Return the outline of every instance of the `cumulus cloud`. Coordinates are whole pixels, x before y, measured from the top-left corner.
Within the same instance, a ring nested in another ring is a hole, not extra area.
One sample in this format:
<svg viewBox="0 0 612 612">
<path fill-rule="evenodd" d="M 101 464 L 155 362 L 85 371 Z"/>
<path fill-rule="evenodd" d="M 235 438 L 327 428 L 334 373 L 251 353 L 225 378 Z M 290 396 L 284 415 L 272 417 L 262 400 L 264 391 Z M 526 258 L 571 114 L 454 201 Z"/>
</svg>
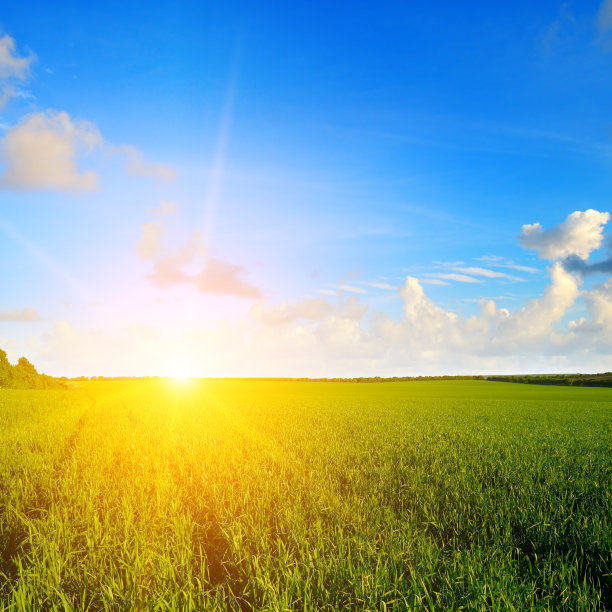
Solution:
<svg viewBox="0 0 612 612">
<path fill-rule="evenodd" d="M 590 209 L 585 211 L 576 211 L 570 214 L 562 224 L 543 231 L 540 223 L 529 224 L 523 225 L 518 241 L 525 248 L 536 250 L 540 258 L 553 261 L 571 256 L 586 260 L 592 251 L 600 247 L 603 239 L 603 228 L 610 218 L 610 213 Z"/>
<path fill-rule="evenodd" d="M 124 155 L 126 160 L 125 167 L 126 172 L 133 175 L 156 178 L 165 182 L 171 182 L 175 180 L 176 176 L 175 170 L 169 165 L 144 163 L 142 152 L 134 146 L 126 145 L 111 148 L 112 153 Z"/>
<path fill-rule="evenodd" d="M 564 326 L 563 322 L 580 294 L 576 279 L 557 262 L 549 269 L 550 281 L 542 296 L 513 311 L 498 307 L 493 300 L 481 300 L 479 313 L 465 317 L 441 308 L 428 297 L 417 279 L 409 276 L 397 292 L 403 303 L 402 316 L 394 317 L 372 310 L 356 296 L 332 301 L 324 297 L 272 304 L 257 300 L 246 317 L 233 323 L 221 322 L 210 328 L 187 328 L 169 338 L 163 328 L 128 328 L 109 335 L 99 331 L 80 331 L 66 324 L 59 325 L 42 343 L 46 359 L 66 359 L 81 366 L 81 372 L 106 373 L 110 363 L 117 368 L 117 355 L 131 357 L 122 362 L 123 373 L 142 367 L 142 373 L 163 373 L 164 359 L 175 350 L 187 355 L 203 376 L 334 376 L 484 373 L 557 370 L 559 362 L 572 369 L 609 368 L 612 363 L 612 281 L 585 296 L 590 319 Z M 593 355 L 587 351 L 596 339 L 601 354 Z M 53 365 L 42 357 L 38 362 L 49 371 Z M 107 355 L 106 371 L 102 368 L 101 355 Z"/>
<path fill-rule="evenodd" d="M 0 78 L 4 79 L 13 78 L 24 80 L 29 74 L 31 64 L 36 58 L 35 54 L 31 52 L 28 56 L 18 56 L 15 51 L 15 41 L 10 35 L 6 34 L 0 38 Z"/>
<path fill-rule="evenodd" d="M 513 346 L 536 348 L 546 339 L 554 341 L 555 335 L 553 325 L 561 321 L 569 309 L 575 302 L 579 294 L 579 288 L 576 279 L 564 269 L 561 263 L 556 262 L 550 270 L 551 283 L 547 286 L 542 297 L 528 301 L 524 307 L 516 311 L 504 324 L 500 329 L 501 334 L 497 341 L 509 348 Z"/>
<path fill-rule="evenodd" d="M 606 282 L 599 285 L 585 295 L 585 302 L 590 316 L 590 320 L 596 324 L 603 326 L 608 331 L 612 331 L 612 280 L 608 279 Z"/>
<path fill-rule="evenodd" d="M 80 170 L 76 161 L 82 153 L 89 153 L 96 148 L 103 148 L 107 153 L 125 156 L 125 170 L 128 174 L 158 178 L 163 181 L 173 181 L 176 176 L 174 169 L 167 165 L 146 163 L 141 152 L 134 146 L 125 145 L 115 146 L 105 142 L 96 127 L 88 121 L 71 119 L 68 113 L 50 109 L 44 112 L 31 113 L 21 118 L 19 124 L 8 128 L 0 142 L 0 162 L 4 167 L 0 176 L 0 187 L 20 190 L 51 190 L 92 191 L 98 188 L 98 175 L 92 170 Z M 32 94 L 21 87 L 19 82 L 25 80 L 29 75 L 31 65 L 36 58 L 33 52 L 26 56 L 17 55 L 15 41 L 9 34 L 0 37 L 0 110 L 14 97 L 33 98 Z"/>
<path fill-rule="evenodd" d="M 93 191 L 98 188 L 99 176 L 94 170 L 80 170 L 77 160 L 97 149 L 113 154 L 126 155 L 125 171 L 129 174 L 154 177 L 166 181 L 174 181 L 175 173 L 171 167 L 159 164 L 148 164 L 143 161 L 142 154 L 136 147 L 124 145 L 116 147 L 105 141 L 99 131 L 90 121 L 72 119 L 65 111 L 49 110 L 25 115 L 18 124 L 7 129 L 0 143 L 0 159 L 5 168 L 0 178 L 0 186 L 18 190 L 44 190 Z M 12 88 L 5 89 L 0 95 L 0 106 L 14 94 Z"/>
<path fill-rule="evenodd" d="M 8 311 L 0 311 L 0 321 L 29 322 L 36 321 L 40 321 L 41 319 L 37 311 L 34 309 L 26 307 L 20 310 L 16 308 Z"/>
<path fill-rule="evenodd" d="M 162 358 L 177 348 L 208 376 L 335 376 L 490 373 L 603 370 L 612 369 L 612 280 L 581 292 L 578 278 L 566 269 L 563 261 L 555 261 L 548 269 L 550 280 L 540 296 L 513 310 L 499 307 L 493 299 L 481 300 L 479 311 L 470 316 L 446 310 L 427 296 L 422 283 L 410 275 L 396 293 L 402 301 L 401 315 L 392 316 L 369 308 L 358 295 L 347 296 L 342 291 L 330 299 L 322 297 L 272 304 L 258 299 L 245 317 L 232 323 L 221 321 L 211 328 L 186 327 L 169 338 L 164 329 L 130 327 L 110 335 L 103 332 L 82 332 L 64 323 L 43 339 L 41 350 L 51 359 L 60 358 L 70 346 L 73 352 L 79 347 L 78 359 L 100 359 L 107 346 L 110 363 L 118 352 L 132 356 L 130 364 L 147 365 L 143 373 L 163 372 Z M 194 249 L 201 243 L 198 236 L 192 237 L 178 249 L 171 249 L 154 261 L 159 273 L 159 287 L 182 283 L 213 294 L 252 298 L 261 297 L 260 290 L 245 279 L 245 268 L 209 256 L 203 264 L 194 259 Z M 584 298 L 587 316 L 567 322 L 568 316 L 577 306 L 580 295 Z M 575 245 L 573 229 L 559 232 Z M 51 370 L 43 358 L 42 365 Z"/>
<path fill-rule="evenodd" d="M 91 170 L 81 171 L 75 159 L 80 151 L 91 152 L 94 148 L 102 146 L 103 140 L 97 128 L 87 121 L 73 120 L 66 112 L 47 111 L 27 115 L 15 126 L 7 129 L 3 138 L 0 142 L 0 158 L 5 167 L 0 179 L 1 187 L 19 190 L 58 190 L 91 191 L 98 187 L 98 175 Z"/>
</svg>

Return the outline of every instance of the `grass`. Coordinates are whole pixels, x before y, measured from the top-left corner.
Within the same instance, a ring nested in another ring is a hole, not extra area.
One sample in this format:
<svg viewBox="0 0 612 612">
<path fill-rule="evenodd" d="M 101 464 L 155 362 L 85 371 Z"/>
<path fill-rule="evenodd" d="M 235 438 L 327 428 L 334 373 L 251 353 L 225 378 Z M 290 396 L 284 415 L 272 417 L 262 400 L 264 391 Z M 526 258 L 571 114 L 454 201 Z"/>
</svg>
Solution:
<svg viewBox="0 0 612 612">
<path fill-rule="evenodd" d="M 405 610 L 409 609 L 456 610 L 584 610 L 612 609 L 612 394 L 610 389 L 524 386 L 480 381 L 427 382 L 378 384 L 202 381 L 183 387 L 162 381 L 84 383 L 76 390 L 18 391 L 0 390 L 0 610 Z"/>
</svg>

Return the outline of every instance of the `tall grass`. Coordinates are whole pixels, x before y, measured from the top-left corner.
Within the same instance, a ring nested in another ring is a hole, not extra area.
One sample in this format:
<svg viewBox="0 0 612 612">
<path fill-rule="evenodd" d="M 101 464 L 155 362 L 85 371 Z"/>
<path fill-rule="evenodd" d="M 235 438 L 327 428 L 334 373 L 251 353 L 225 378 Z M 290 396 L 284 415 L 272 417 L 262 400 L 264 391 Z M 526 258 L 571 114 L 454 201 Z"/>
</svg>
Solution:
<svg viewBox="0 0 612 612">
<path fill-rule="evenodd" d="M 144 383 L 87 383 L 72 391 L 0 391 L 0 610 L 251 610 L 401 610 L 412 609 L 587 610 L 612 608 L 612 391 L 605 389 L 543 388 L 477 381 L 364 384 L 204 381 L 182 389 L 164 381 Z"/>
</svg>

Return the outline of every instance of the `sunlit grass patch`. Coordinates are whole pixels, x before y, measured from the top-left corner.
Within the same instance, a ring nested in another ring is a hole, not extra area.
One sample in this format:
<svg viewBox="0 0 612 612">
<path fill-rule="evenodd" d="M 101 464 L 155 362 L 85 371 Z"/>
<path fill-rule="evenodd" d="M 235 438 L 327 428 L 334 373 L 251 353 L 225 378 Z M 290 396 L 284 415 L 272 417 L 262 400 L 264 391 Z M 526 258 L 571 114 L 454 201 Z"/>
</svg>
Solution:
<svg viewBox="0 0 612 612">
<path fill-rule="evenodd" d="M 85 383 L 71 391 L 2 392 L 0 408 L 0 605 L 10 609 L 210 609 L 303 610 L 454 609 L 603 609 L 611 607 L 612 528 L 612 395 L 608 389 L 543 388 L 480 382 L 368 384 L 213 381 L 192 380 L 187 388 L 162 379 L 156 382 Z"/>
</svg>

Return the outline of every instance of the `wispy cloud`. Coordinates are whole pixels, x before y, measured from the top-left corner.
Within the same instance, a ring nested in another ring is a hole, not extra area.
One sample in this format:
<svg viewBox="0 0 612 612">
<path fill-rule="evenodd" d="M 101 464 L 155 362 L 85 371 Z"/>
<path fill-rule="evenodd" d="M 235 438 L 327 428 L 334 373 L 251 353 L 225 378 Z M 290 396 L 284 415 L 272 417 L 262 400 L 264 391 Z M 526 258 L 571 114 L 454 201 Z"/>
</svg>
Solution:
<svg viewBox="0 0 612 612">
<path fill-rule="evenodd" d="M 474 260 L 483 262 L 492 267 L 512 269 L 533 274 L 540 273 L 539 269 L 533 267 L 517 264 L 513 261 L 500 256 L 490 255 L 477 257 Z"/>
<path fill-rule="evenodd" d="M 363 294 L 368 293 L 367 290 L 364 289 L 360 287 L 357 287 L 353 285 L 345 284 L 342 283 L 338 285 L 339 289 L 345 291 L 355 293 Z"/>
<path fill-rule="evenodd" d="M 571 11 L 569 2 L 567 2 L 562 4 L 559 10 L 558 15 L 554 21 L 552 21 L 544 34 L 542 38 L 542 44 L 543 50 L 546 55 L 550 55 L 555 49 L 568 25 L 575 23 L 575 18 Z"/>
<path fill-rule="evenodd" d="M 455 271 L 470 275 L 477 276 L 482 276 L 487 278 L 496 279 L 502 279 L 516 281 L 524 281 L 521 277 L 514 276 L 503 272 L 499 272 L 485 268 L 479 267 L 458 267 L 454 269 Z"/>
<path fill-rule="evenodd" d="M 480 283 L 484 281 L 465 274 L 451 273 L 427 273 L 423 276 L 433 278 L 464 283 Z"/>
<path fill-rule="evenodd" d="M 146 177 L 156 178 L 165 182 L 173 182 L 176 178 L 176 172 L 170 165 L 162 164 L 153 164 L 144 162 L 142 152 L 134 146 L 128 145 L 121 145 L 117 147 L 110 147 L 109 152 L 115 154 L 124 155 L 126 160 L 125 165 L 125 170 L 128 174 Z"/>
<path fill-rule="evenodd" d="M 422 284 L 434 285 L 439 286 L 445 286 L 449 285 L 449 283 L 445 281 L 433 278 L 419 278 L 419 282 Z"/>
<path fill-rule="evenodd" d="M 359 284 L 367 286 L 374 288 L 385 290 L 394 290 L 398 288 L 386 282 L 380 281 L 359 281 Z"/>
<path fill-rule="evenodd" d="M 214 258 L 209 258 L 205 265 L 195 277 L 194 282 L 196 289 L 201 292 L 210 293 L 218 295 L 230 296 L 242 298 L 261 298 L 263 296 L 259 288 L 244 279 L 248 271 L 242 266 L 233 264 Z"/>
</svg>

